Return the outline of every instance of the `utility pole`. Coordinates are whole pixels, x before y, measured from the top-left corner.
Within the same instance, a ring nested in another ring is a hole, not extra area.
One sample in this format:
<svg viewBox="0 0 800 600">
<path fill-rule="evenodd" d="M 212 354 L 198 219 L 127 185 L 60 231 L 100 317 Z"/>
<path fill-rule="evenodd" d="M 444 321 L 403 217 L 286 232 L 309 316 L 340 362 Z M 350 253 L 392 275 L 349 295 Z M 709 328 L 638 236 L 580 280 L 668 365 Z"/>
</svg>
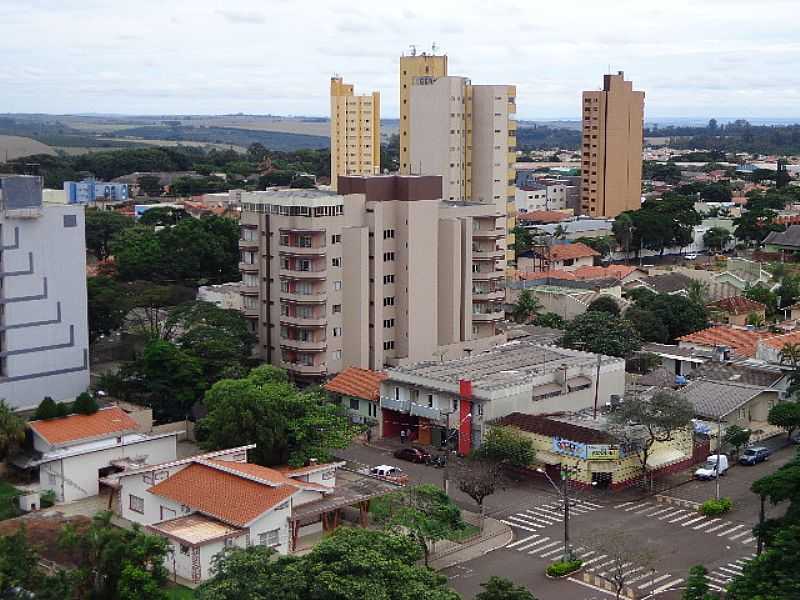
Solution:
<svg viewBox="0 0 800 600">
<path fill-rule="evenodd" d="M 759 531 L 757 543 L 757 556 L 760 556 L 763 550 L 763 538 L 764 534 L 763 530 L 765 521 L 765 496 L 761 494 L 760 499 Z"/>
<path fill-rule="evenodd" d="M 593 419 L 597 419 L 598 402 L 599 394 L 600 372 L 601 365 L 602 355 L 598 353 L 597 360 L 596 376 L 595 387 L 594 404 L 593 413 Z"/>
<path fill-rule="evenodd" d="M 719 413 L 717 422 L 718 426 L 717 435 L 716 466 L 715 473 L 715 497 L 717 501 L 720 499 L 720 474 L 719 470 L 720 466 L 720 454 L 722 445 L 721 430 L 721 420 L 722 416 Z"/>
<path fill-rule="evenodd" d="M 539 468 L 535 470 L 539 473 L 544 474 L 548 481 L 558 494 L 563 504 L 564 520 L 564 538 L 563 561 L 571 560 L 572 553 L 570 549 L 569 538 L 570 499 L 569 496 L 569 478 L 572 473 L 572 467 L 562 465 L 561 470 L 562 485 L 560 489 L 555 483 L 545 469 Z"/>
</svg>

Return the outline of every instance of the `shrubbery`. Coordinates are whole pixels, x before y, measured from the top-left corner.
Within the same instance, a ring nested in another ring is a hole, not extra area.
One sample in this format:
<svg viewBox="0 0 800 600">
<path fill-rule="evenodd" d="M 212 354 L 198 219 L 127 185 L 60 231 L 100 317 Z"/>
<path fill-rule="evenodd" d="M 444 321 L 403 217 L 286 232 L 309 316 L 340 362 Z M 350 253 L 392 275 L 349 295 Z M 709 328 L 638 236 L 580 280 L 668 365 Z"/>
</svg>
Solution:
<svg viewBox="0 0 800 600">
<path fill-rule="evenodd" d="M 733 505 L 732 501 L 728 498 L 723 497 L 718 500 L 714 499 L 710 499 L 704 502 L 699 508 L 699 512 L 705 516 L 712 517 L 724 514 L 730 511 Z"/>
<path fill-rule="evenodd" d="M 577 560 L 563 561 L 563 560 L 555 562 L 549 565 L 546 570 L 547 575 L 554 577 L 562 577 L 574 572 L 581 568 L 582 564 L 583 564 L 581 560 L 575 559 Z"/>
</svg>

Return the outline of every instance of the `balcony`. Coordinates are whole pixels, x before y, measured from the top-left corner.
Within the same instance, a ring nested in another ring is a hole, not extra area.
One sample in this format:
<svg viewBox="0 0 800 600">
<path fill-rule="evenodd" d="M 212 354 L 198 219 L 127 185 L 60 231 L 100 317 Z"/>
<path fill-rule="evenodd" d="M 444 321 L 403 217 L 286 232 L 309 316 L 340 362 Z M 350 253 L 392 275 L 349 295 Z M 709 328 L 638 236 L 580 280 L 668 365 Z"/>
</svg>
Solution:
<svg viewBox="0 0 800 600">
<path fill-rule="evenodd" d="M 483 229 L 473 230 L 472 234 L 474 238 L 498 239 L 504 237 L 505 233 L 504 229 L 500 228 L 496 228 L 492 229 Z"/>
<path fill-rule="evenodd" d="M 298 363 L 292 363 L 283 361 L 282 366 L 288 371 L 294 374 L 310 376 L 325 376 L 327 373 L 327 368 L 325 364 L 309 365 Z"/>
<path fill-rule="evenodd" d="M 280 322 L 284 324 L 311 327 L 325 327 L 327 324 L 327 318 L 324 316 L 316 316 L 306 317 L 287 315 L 280 315 Z"/>
<path fill-rule="evenodd" d="M 280 299 L 284 301 L 300 303 L 325 303 L 328 295 L 324 292 L 320 292 L 308 294 L 303 294 L 287 292 L 280 292 Z"/>
<path fill-rule="evenodd" d="M 405 413 L 409 413 L 410 409 L 410 401 L 406 400 L 396 400 L 392 398 L 388 397 L 381 397 L 380 402 L 380 406 L 384 408 L 398 412 Z"/>
<path fill-rule="evenodd" d="M 472 299 L 478 301 L 501 301 L 505 299 L 505 290 L 496 290 L 492 291 L 488 290 L 479 290 L 473 290 Z"/>
<path fill-rule="evenodd" d="M 473 249 L 472 259 L 475 261 L 486 261 L 490 260 L 492 261 L 497 260 L 503 258 L 505 254 L 503 250 L 499 249 L 490 250 L 477 250 Z"/>
<path fill-rule="evenodd" d="M 500 270 L 492 270 L 494 271 L 474 272 L 472 274 L 472 280 L 485 280 L 500 279 L 504 277 L 504 271 Z"/>
<path fill-rule="evenodd" d="M 257 262 L 251 263 L 239 262 L 239 270 L 242 272 L 246 272 L 257 273 L 259 270 L 259 266 Z"/>
<path fill-rule="evenodd" d="M 242 249 L 246 249 L 256 251 L 259 249 L 259 240 L 253 240 L 239 239 L 238 246 Z"/>
<path fill-rule="evenodd" d="M 305 341 L 286 338 L 280 338 L 280 347 L 288 349 L 301 351 L 320 352 L 327 350 L 327 344 L 326 340 L 311 340 Z"/>
<path fill-rule="evenodd" d="M 259 286 L 247 286 L 243 284 L 240 288 L 240 293 L 245 296 L 259 296 Z"/>
<path fill-rule="evenodd" d="M 327 250 L 325 246 L 317 247 L 309 247 L 286 245 L 278 245 L 279 254 L 285 255 L 308 256 L 324 256 Z"/>
<path fill-rule="evenodd" d="M 441 411 L 437 408 L 415 403 L 410 403 L 410 414 L 416 416 L 426 418 L 435 421 L 443 421 L 443 417 Z"/>
<path fill-rule="evenodd" d="M 314 270 L 305 270 L 283 269 L 283 268 L 279 270 L 279 276 L 283 278 L 296 279 L 324 279 L 327 277 L 327 273 L 326 269 Z"/>
<path fill-rule="evenodd" d="M 253 319 L 258 319 L 260 315 L 258 308 L 250 308 L 246 307 L 243 309 L 243 313 L 246 318 Z"/>
<path fill-rule="evenodd" d="M 504 311 L 501 309 L 493 312 L 479 313 L 472 312 L 472 318 L 473 322 L 489 322 L 501 320 L 503 319 L 505 315 Z"/>
</svg>

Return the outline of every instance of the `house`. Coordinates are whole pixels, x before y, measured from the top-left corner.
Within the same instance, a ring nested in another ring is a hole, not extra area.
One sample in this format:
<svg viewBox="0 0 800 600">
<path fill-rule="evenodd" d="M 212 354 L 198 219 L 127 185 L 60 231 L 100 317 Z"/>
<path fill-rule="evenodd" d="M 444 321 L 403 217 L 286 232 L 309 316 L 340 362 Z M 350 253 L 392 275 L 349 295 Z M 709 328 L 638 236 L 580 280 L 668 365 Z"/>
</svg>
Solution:
<svg viewBox="0 0 800 600">
<path fill-rule="evenodd" d="M 569 481 L 575 485 L 589 490 L 593 487 L 615 490 L 622 489 L 641 482 L 642 470 L 641 460 L 636 453 L 628 452 L 613 433 L 605 415 L 593 416 L 591 411 L 580 411 L 572 414 L 567 413 L 544 415 L 512 413 L 497 420 L 495 424 L 514 427 L 532 440 L 536 453 L 535 460 L 554 478 L 560 477 L 562 465 L 574 470 Z M 684 469 L 692 463 L 692 431 L 688 428 L 684 431 L 677 432 L 670 441 L 654 443 L 647 461 L 648 470 L 656 476 L 662 475 Z"/>
<path fill-rule="evenodd" d="M 75 414 L 59 418 L 31 421 L 29 425 L 32 437 L 33 454 L 18 456 L 13 462 L 14 466 L 31 472 L 34 478 L 38 477 L 38 487 L 40 491 L 53 490 L 58 502 L 70 502 L 100 494 L 100 479 L 131 464 L 144 465 L 174 460 L 176 456 L 176 433 L 156 435 L 146 435 L 139 432 L 137 422 L 117 406 L 109 406 L 89 415 Z"/>
<path fill-rule="evenodd" d="M 331 400 L 343 406 L 347 412 L 352 422 L 369 425 L 373 435 L 378 435 L 380 428 L 380 382 L 386 378 L 385 373 L 353 367 L 348 367 L 323 386 Z"/>
<path fill-rule="evenodd" d="M 714 381 L 703 379 L 698 379 L 691 382 L 680 391 L 694 407 L 696 417 L 707 422 L 708 430 L 715 434 L 715 425 L 720 424 L 722 430 L 734 425 L 749 429 L 760 437 L 759 432 L 774 432 L 775 428 L 769 425 L 767 421 L 769 409 L 779 402 L 780 391 L 759 386 L 735 382 Z"/>
<path fill-rule="evenodd" d="M 623 285 L 646 277 L 647 273 L 633 266 L 612 264 L 607 266 L 587 266 L 577 268 L 573 273 L 577 280 L 616 279 L 620 281 Z"/>
<path fill-rule="evenodd" d="M 767 252 L 778 252 L 784 255 L 789 255 L 797 253 L 800 249 L 800 225 L 791 225 L 784 231 L 775 231 L 771 232 L 764 238 L 763 243 Z"/>
<path fill-rule="evenodd" d="M 723 362 L 716 360 L 710 360 L 689 372 L 688 379 L 703 379 L 715 381 L 739 383 L 757 386 L 767 389 L 774 389 L 779 391 L 782 399 L 786 397 L 785 393 L 789 383 L 789 372 L 783 370 L 779 366 L 751 359 L 737 359 L 730 361 Z"/>
<path fill-rule="evenodd" d="M 538 246 L 517 258 L 518 267 L 519 271 L 540 271 L 555 270 L 574 271 L 581 267 L 589 267 L 594 265 L 594 258 L 601 256 L 598 252 L 580 242 L 573 243 L 562 243 L 544 247 Z"/>
<path fill-rule="evenodd" d="M 642 347 L 642 351 L 656 355 L 661 358 L 661 365 L 667 372 L 671 374 L 673 379 L 677 376 L 687 377 L 691 372 L 712 359 L 713 351 L 705 349 L 700 349 L 690 346 L 669 345 L 654 343 L 647 343 Z"/>
<path fill-rule="evenodd" d="M 761 339 L 773 335 L 764 331 L 759 331 L 728 325 L 718 325 L 694 332 L 678 338 L 679 346 L 685 348 L 690 348 L 720 352 L 726 361 L 733 357 L 755 357 L 758 343 Z"/>
<path fill-rule="evenodd" d="M 569 211 L 547 210 L 531 210 L 527 212 L 521 212 L 517 214 L 517 221 L 523 226 L 542 224 L 560 223 L 569 220 L 572 216 Z"/>
<path fill-rule="evenodd" d="M 507 310 L 511 311 L 513 306 L 517 301 L 522 290 L 529 290 L 542 306 L 542 313 L 551 312 L 557 314 L 567 321 L 586 312 L 591 302 L 602 296 L 611 297 L 620 307 L 624 311 L 630 303 L 621 297 L 622 288 L 618 279 L 595 279 L 579 281 L 575 280 L 574 273 L 563 271 L 549 271 L 540 273 L 521 273 L 521 280 L 507 283 L 506 294 Z"/>
<path fill-rule="evenodd" d="M 462 359 L 422 362 L 407 366 L 388 369 L 381 385 L 382 437 L 397 437 L 401 429 L 410 430 L 414 439 L 437 445 L 457 439 L 459 452 L 466 454 L 472 448 L 480 445 L 489 422 L 514 412 L 529 414 L 544 414 L 562 411 L 573 411 L 593 405 L 596 399 L 602 405 L 623 394 L 625 386 L 625 359 L 534 343 L 523 338 Z"/>
<path fill-rule="evenodd" d="M 643 288 L 647 289 L 655 293 L 660 293 L 672 295 L 687 295 L 688 291 L 691 287 L 693 279 L 681 273 L 671 272 L 661 274 L 648 276 L 633 280 L 629 284 L 625 286 L 626 291 L 634 289 Z"/>
<path fill-rule="evenodd" d="M 783 357 L 782 351 L 785 346 L 790 346 L 800 344 L 800 331 L 794 331 L 789 333 L 777 335 L 771 335 L 760 340 L 756 348 L 755 357 L 760 360 L 775 364 L 789 364 L 789 360 Z"/>
<path fill-rule="evenodd" d="M 766 318 L 766 305 L 749 299 L 743 296 L 733 296 L 710 303 L 706 305 L 715 320 L 721 323 L 742 326 L 747 325 L 748 318 L 753 314 L 758 319 L 760 323 L 764 323 Z"/>
</svg>

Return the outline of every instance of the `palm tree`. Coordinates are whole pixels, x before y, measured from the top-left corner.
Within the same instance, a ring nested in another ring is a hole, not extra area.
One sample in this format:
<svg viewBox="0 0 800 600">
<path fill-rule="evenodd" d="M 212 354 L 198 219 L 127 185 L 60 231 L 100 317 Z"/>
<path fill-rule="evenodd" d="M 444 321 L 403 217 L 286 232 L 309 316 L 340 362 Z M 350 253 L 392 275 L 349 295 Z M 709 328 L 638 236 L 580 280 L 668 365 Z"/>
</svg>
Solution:
<svg viewBox="0 0 800 600">
<path fill-rule="evenodd" d="M 517 323 L 526 323 L 533 319 L 542 308 L 542 304 L 538 299 L 530 290 L 524 289 L 520 294 L 516 303 L 513 308 L 512 314 L 514 319 Z"/>
<path fill-rule="evenodd" d="M 785 343 L 781 349 L 779 355 L 780 364 L 789 364 L 796 369 L 800 360 L 800 343 Z"/>
<path fill-rule="evenodd" d="M 0 399 L 0 460 L 4 460 L 10 454 L 24 441 L 26 432 L 25 421 L 18 415 L 6 404 L 5 400 Z"/>
<path fill-rule="evenodd" d="M 687 298 L 694 303 L 701 306 L 705 306 L 709 300 L 709 285 L 701 281 L 693 280 L 688 284 L 687 291 Z"/>
<path fill-rule="evenodd" d="M 553 235 L 554 239 L 565 239 L 568 232 L 567 231 L 565 227 L 560 224 L 558 224 L 555 229 Z"/>
</svg>

